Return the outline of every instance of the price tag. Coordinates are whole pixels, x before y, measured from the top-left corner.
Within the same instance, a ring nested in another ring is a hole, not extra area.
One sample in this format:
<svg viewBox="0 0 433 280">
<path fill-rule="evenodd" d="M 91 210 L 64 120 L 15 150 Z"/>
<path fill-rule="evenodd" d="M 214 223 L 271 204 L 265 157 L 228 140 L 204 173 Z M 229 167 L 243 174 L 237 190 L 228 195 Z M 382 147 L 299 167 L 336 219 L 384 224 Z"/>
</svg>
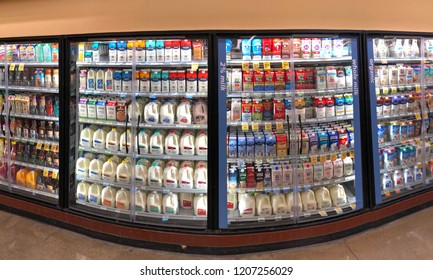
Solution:
<svg viewBox="0 0 433 280">
<path fill-rule="evenodd" d="M 380 95 L 380 88 L 376 88 L 376 95 Z"/>
<path fill-rule="evenodd" d="M 198 68 L 199 67 L 197 63 L 192 63 L 191 66 L 192 71 L 196 71 Z"/>
<path fill-rule="evenodd" d="M 387 191 L 387 193 L 386 191 L 384 195 L 387 197 L 390 197 L 391 195 L 389 191 Z"/>
<path fill-rule="evenodd" d="M 272 131 L 272 123 L 267 122 L 263 125 L 265 125 L 265 131 Z"/>
<path fill-rule="evenodd" d="M 239 189 L 239 193 L 242 194 L 244 194 L 246 192 L 245 189 Z"/>
<path fill-rule="evenodd" d="M 350 152 L 350 157 L 353 159 L 355 155 L 355 152 L 353 151 Z"/>
<path fill-rule="evenodd" d="M 421 86 L 420 85 L 416 85 L 415 87 L 416 89 L 416 93 L 420 93 L 421 91 Z"/>
<path fill-rule="evenodd" d="M 169 220 L 169 216 L 164 215 L 163 217 L 162 215 L 162 222 L 167 222 Z"/>
<path fill-rule="evenodd" d="M 323 211 L 319 211 L 320 216 L 324 217 L 328 216 L 327 212 L 322 210 Z"/>
<path fill-rule="evenodd" d="M 325 155 L 321 155 L 320 158 L 320 162 L 324 163 L 325 161 L 326 163 L 327 157 L 326 155 Z"/>
<path fill-rule="evenodd" d="M 242 71 L 249 71 L 249 62 L 245 61 L 246 62 L 242 62 Z"/>
<path fill-rule="evenodd" d="M 382 59 L 381 62 L 382 64 L 386 64 L 389 62 L 385 59 Z"/>
<path fill-rule="evenodd" d="M 276 124 L 276 130 L 283 130 L 283 122 L 279 121 L 277 121 Z"/>
<path fill-rule="evenodd" d="M 382 92 L 383 90 L 383 94 L 385 94 L 385 95 L 389 93 L 389 88 L 387 87 L 383 87 Z"/>
<path fill-rule="evenodd" d="M 421 120 L 421 116 L 420 113 L 415 113 L 415 116 L 417 120 Z"/>
<path fill-rule="evenodd" d="M 338 208 L 335 208 L 336 213 L 338 214 L 342 214 L 343 212 L 343 211 L 340 207 L 336 207 Z"/>
<path fill-rule="evenodd" d="M 397 92 L 397 88 L 395 87 L 391 87 L 391 92 L 392 94 L 396 94 Z"/>
<path fill-rule="evenodd" d="M 316 156 L 312 156 L 311 159 L 311 163 L 313 163 L 313 164 L 318 162 L 318 157 Z"/>
<path fill-rule="evenodd" d="M 245 122 L 243 122 L 241 123 L 242 127 L 242 131 L 248 131 L 249 129 L 249 124 Z"/>
<path fill-rule="evenodd" d="M 265 61 L 264 63 L 263 61 L 264 69 L 265 70 L 270 70 L 271 69 L 271 65 L 269 61 Z"/>
<path fill-rule="evenodd" d="M 252 131 L 258 131 L 259 129 L 259 124 L 256 122 L 252 122 L 251 127 Z"/>
<path fill-rule="evenodd" d="M 48 170 L 44 170 L 43 172 L 43 176 L 46 177 L 48 177 L 49 171 Z"/>
<path fill-rule="evenodd" d="M 347 153 L 343 152 L 342 154 L 341 152 L 341 159 L 343 159 L 343 160 L 347 157 Z"/>
<path fill-rule="evenodd" d="M 37 142 L 36 148 L 39 149 L 43 148 L 42 147 L 42 142 Z"/>
<path fill-rule="evenodd" d="M 58 177 L 58 171 L 53 171 L 52 173 L 52 177 L 53 179 L 57 179 Z"/>
<path fill-rule="evenodd" d="M 404 146 L 405 144 L 406 146 L 407 142 L 406 140 L 402 140 L 401 142 Z"/>
<path fill-rule="evenodd" d="M 51 147 L 51 151 L 53 152 L 57 152 L 57 145 L 53 144 Z"/>
<path fill-rule="evenodd" d="M 15 63 L 11 63 L 13 64 L 10 64 L 9 70 L 12 71 L 16 70 L 15 69 Z"/>
<path fill-rule="evenodd" d="M 416 142 L 418 146 L 421 146 L 422 145 L 422 141 L 420 139 L 416 139 Z"/>
<path fill-rule="evenodd" d="M 259 70 L 259 66 L 260 66 L 259 62 L 253 62 L 253 69 L 254 71 L 258 71 Z"/>
<path fill-rule="evenodd" d="M 290 63 L 287 61 L 282 61 L 282 67 L 284 70 L 288 70 L 290 67 Z"/>
<path fill-rule="evenodd" d="M 401 190 L 399 189 L 395 189 L 395 193 L 397 194 L 401 193 Z"/>
<path fill-rule="evenodd" d="M 356 204 L 355 203 L 351 203 L 353 204 L 350 204 L 350 206 L 352 209 L 353 210 L 357 209 L 356 208 Z"/>
<path fill-rule="evenodd" d="M 305 212 L 304 215 L 305 218 L 307 218 L 311 217 L 311 213 L 307 212 Z"/>
<path fill-rule="evenodd" d="M 337 158 L 337 154 L 333 153 L 332 155 L 331 153 L 331 161 L 335 161 Z"/>
<path fill-rule="evenodd" d="M 47 151 L 51 150 L 50 149 L 50 144 L 46 143 L 44 146 L 44 150 Z"/>
<path fill-rule="evenodd" d="M 22 62 L 20 65 L 19 63 L 18 70 L 19 71 L 23 71 L 24 69 L 24 65 Z"/>
<path fill-rule="evenodd" d="M 230 194 L 235 194 L 236 192 L 236 190 L 234 189 L 229 189 L 228 192 Z"/>
<path fill-rule="evenodd" d="M 418 168 L 422 169 L 420 168 L 422 168 L 422 164 L 421 163 L 417 163 Z"/>
</svg>

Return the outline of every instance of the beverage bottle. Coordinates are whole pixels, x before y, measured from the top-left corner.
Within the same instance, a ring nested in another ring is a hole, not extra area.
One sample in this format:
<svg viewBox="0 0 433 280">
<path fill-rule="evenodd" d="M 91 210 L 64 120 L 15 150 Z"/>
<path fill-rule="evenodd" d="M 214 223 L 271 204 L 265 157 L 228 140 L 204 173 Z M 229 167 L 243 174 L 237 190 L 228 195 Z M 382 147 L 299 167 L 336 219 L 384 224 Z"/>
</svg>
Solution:
<svg viewBox="0 0 433 280">
<path fill-rule="evenodd" d="M 45 109 L 46 116 L 53 116 L 54 114 L 54 110 L 52 100 L 51 98 L 47 98 L 46 102 Z"/>
<path fill-rule="evenodd" d="M 404 57 L 405 58 L 409 58 L 411 55 L 411 48 L 410 44 L 409 39 L 404 39 L 403 49 Z"/>
<path fill-rule="evenodd" d="M 30 128 L 30 138 L 32 139 L 36 139 L 38 136 L 37 125 L 36 120 L 32 120 L 32 124 Z"/>
<path fill-rule="evenodd" d="M 47 139 L 51 140 L 54 139 L 54 132 L 53 123 L 54 122 L 50 121 L 48 122 L 48 126 L 46 130 L 46 135 Z"/>
<path fill-rule="evenodd" d="M 403 50 L 402 39 L 396 39 L 396 42 L 394 48 L 395 57 L 398 58 L 404 58 L 404 54 Z"/>
<path fill-rule="evenodd" d="M 38 150 L 35 143 L 31 146 L 30 159 L 30 160 L 32 164 L 36 164 L 38 159 Z"/>
<path fill-rule="evenodd" d="M 45 72 L 45 87 L 47 88 L 51 88 L 52 86 L 52 74 L 51 69 L 46 69 Z"/>
<path fill-rule="evenodd" d="M 55 97 L 54 106 L 53 105 L 54 115 L 55 117 L 59 117 L 59 98 L 57 97 Z"/>
<path fill-rule="evenodd" d="M 17 145 L 15 141 L 12 141 L 10 153 L 10 156 L 11 160 L 16 160 L 17 155 L 16 150 L 17 152 Z"/>
<path fill-rule="evenodd" d="M 39 130 L 38 128 L 39 135 L 38 133 L 39 139 L 46 139 L 46 132 L 45 125 L 45 121 L 40 121 Z"/>
<path fill-rule="evenodd" d="M 16 159 L 19 161 L 23 161 L 24 155 L 24 144 L 20 142 L 17 143 Z"/>
<path fill-rule="evenodd" d="M 15 69 L 15 85 L 20 86 L 22 86 L 23 77 L 23 73 L 22 71 L 18 71 L 18 69 Z"/>
<path fill-rule="evenodd" d="M 38 115 L 46 115 L 45 107 L 46 105 L 46 100 L 44 95 L 40 95 L 42 96 L 39 96 L 38 101 Z"/>
<path fill-rule="evenodd" d="M 38 155 L 36 164 L 40 165 L 44 165 L 45 161 L 45 152 L 42 146 L 38 151 Z"/>
<path fill-rule="evenodd" d="M 411 52 L 411 58 L 414 58 L 419 57 L 420 52 L 419 49 L 417 42 L 417 39 L 412 39 Z"/>
<path fill-rule="evenodd" d="M 54 69 L 53 71 L 52 78 L 52 88 L 59 88 L 59 71 L 58 69 Z"/>
<path fill-rule="evenodd" d="M 384 39 L 378 39 L 378 44 L 377 49 L 379 58 L 383 59 L 388 57 L 388 47 L 387 47 Z"/>
<path fill-rule="evenodd" d="M 58 152 L 54 152 L 53 159 L 53 166 L 55 167 L 59 167 L 59 156 Z"/>
<path fill-rule="evenodd" d="M 31 145 L 30 143 L 26 143 L 25 145 L 23 158 L 24 162 L 26 162 L 30 163 L 31 159 Z"/>
<path fill-rule="evenodd" d="M 53 159 L 54 155 L 52 151 L 50 150 L 46 150 L 45 161 L 45 165 L 51 167 L 53 166 Z"/>
<path fill-rule="evenodd" d="M 22 137 L 22 120 L 18 119 L 16 122 L 15 135 L 17 137 Z"/>
<path fill-rule="evenodd" d="M 15 118 L 12 118 L 10 123 L 9 126 L 11 136 L 15 136 L 16 125 L 16 121 Z"/>
<path fill-rule="evenodd" d="M 59 140 L 59 122 L 55 122 L 54 131 L 54 138 L 55 140 Z"/>
<path fill-rule="evenodd" d="M 32 95 L 30 101 L 31 99 L 30 104 L 30 114 L 35 115 L 37 114 L 37 108 L 38 104 L 37 101 L 37 97 L 36 95 Z"/>
</svg>

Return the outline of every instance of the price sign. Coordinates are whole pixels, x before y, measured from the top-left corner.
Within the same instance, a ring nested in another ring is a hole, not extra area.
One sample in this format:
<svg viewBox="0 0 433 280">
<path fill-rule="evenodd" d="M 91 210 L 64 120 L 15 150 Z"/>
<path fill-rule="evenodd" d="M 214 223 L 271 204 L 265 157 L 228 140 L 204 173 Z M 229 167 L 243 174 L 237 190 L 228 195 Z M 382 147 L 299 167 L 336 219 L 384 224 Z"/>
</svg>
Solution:
<svg viewBox="0 0 433 280">
<path fill-rule="evenodd" d="M 398 194 L 402 191 L 399 189 L 395 189 L 395 193 Z"/>
<path fill-rule="evenodd" d="M 386 59 L 382 59 L 381 62 L 383 64 L 388 64 L 388 61 Z"/>
<path fill-rule="evenodd" d="M 42 142 L 37 142 L 36 148 L 39 149 L 43 148 L 42 147 Z"/>
<path fill-rule="evenodd" d="M 328 216 L 327 212 L 325 211 L 319 211 L 320 216 L 324 217 Z"/>
<path fill-rule="evenodd" d="M 311 159 L 311 163 L 313 163 L 313 164 L 318 162 L 318 157 L 316 156 L 312 156 Z"/>
<path fill-rule="evenodd" d="M 287 61 L 282 61 L 282 67 L 284 70 L 288 70 L 290 67 L 290 63 Z"/>
<path fill-rule="evenodd" d="M 264 62 L 263 61 L 264 69 L 265 70 L 270 70 L 271 68 L 270 62 L 268 61 Z"/>
<path fill-rule="evenodd" d="M 347 157 L 347 153 L 343 152 L 341 155 L 341 157 L 343 160 Z"/>
<path fill-rule="evenodd" d="M 242 63 L 242 71 L 249 71 L 249 62 L 245 62 L 247 61 L 243 62 Z"/>
<path fill-rule="evenodd" d="M 325 161 L 326 163 L 327 157 L 326 155 L 325 155 L 321 155 L 320 158 L 320 162 L 324 163 Z"/>
<path fill-rule="evenodd" d="M 192 63 L 191 67 L 192 71 L 196 71 L 198 68 L 199 67 L 197 63 Z"/>
<path fill-rule="evenodd" d="M 44 146 L 44 150 L 47 151 L 51 150 L 50 149 L 50 144 L 46 143 Z"/>
<path fill-rule="evenodd" d="M 336 213 L 338 214 L 342 214 L 343 212 L 343 211 L 340 207 L 336 207 L 338 208 L 335 208 Z"/>
<path fill-rule="evenodd" d="M 356 204 L 355 203 L 351 203 L 353 204 L 350 204 L 350 206 L 352 209 L 353 210 L 357 209 L 356 208 Z"/>
<path fill-rule="evenodd" d="M 397 88 L 395 87 L 391 87 L 391 92 L 392 94 L 396 94 L 397 92 Z"/>
<path fill-rule="evenodd" d="M 15 63 L 11 63 L 13 64 L 10 64 L 9 70 L 12 71 L 16 70 L 15 69 Z"/>
<path fill-rule="evenodd" d="M 248 131 L 249 129 L 249 124 L 245 122 L 243 122 L 242 124 L 241 122 L 242 130 L 243 131 Z"/>
<path fill-rule="evenodd" d="M 256 122 L 252 122 L 252 131 L 258 131 L 259 129 L 259 124 Z"/>
<path fill-rule="evenodd" d="M 52 173 L 52 177 L 53 179 L 57 179 L 58 177 L 58 171 L 53 171 Z"/>
<path fill-rule="evenodd" d="M 279 130 L 283 130 L 283 122 L 279 121 L 277 121 L 276 124 L 276 129 Z"/>
<path fill-rule="evenodd" d="M 389 93 L 389 88 L 387 87 L 383 87 L 383 91 L 382 89 L 383 93 L 384 95 L 385 93 L 385 95 Z"/>
<path fill-rule="evenodd" d="M 253 62 L 253 69 L 254 71 L 258 71 L 260 67 L 258 66 L 260 65 L 259 62 Z"/>
<path fill-rule="evenodd" d="M 421 116 L 420 113 L 416 113 L 415 116 L 417 120 L 421 120 Z"/>
<path fill-rule="evenodd" d="M 51 151 L 53 152 L 57 152 L 57 145 L 53 144 L 51 147 Z"/>
<path fill-rule="evenodd" d="M 386 193 L 385 191 L 385 196 L 388 197 L 392 196 L 391 195 L 389 191 L 387 191 Z"/>
<path fill-rule="evenodd" d="M 46 177 L 48 177 L 49 171 L 48 170 L 44 170 L 43 172 L 43 176 Z"/>
<path fill-rule="evenodd" d="M 376 88 L 376 95 L 380 95 L 380 89 L 378 88 Z"/>
<path fill-rule="evenodd" d="M 337 159 L 337 154 L 333 153 L 332 155 L 331 153 L 331 160 L 334 161 Z"/>
<path fill-rule="evenodd" d="M 272 131 L 272 123 L 266 122 L 265 125 L 265 131 Z"/>
<path fill-rule="evenodd" d="M 22 62 L 20 65 L 19 63 L 18 70 L 19 71 L 23 71 L 24 69 L 24 65 Z"/>
<path fill-rule="evenodd" d="M 353 159 L 355 155 L 355 152 L 353 151 L 350 152 L 350 157 Z"/>
<path fill-rule="evenodd" d="M 415 87 L 416 89 L 416 93 L 420 93 L 421 91 L 421 86 L 420 85 L 416 85 Z"/>
</svg>

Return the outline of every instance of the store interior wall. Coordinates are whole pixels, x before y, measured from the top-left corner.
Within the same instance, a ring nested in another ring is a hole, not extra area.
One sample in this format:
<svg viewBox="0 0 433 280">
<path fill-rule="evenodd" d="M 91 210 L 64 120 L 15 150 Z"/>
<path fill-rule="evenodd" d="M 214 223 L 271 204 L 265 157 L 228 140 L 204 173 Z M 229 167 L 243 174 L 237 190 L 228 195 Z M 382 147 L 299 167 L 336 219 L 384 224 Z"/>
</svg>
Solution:
<svg viewBox="0 0 433 280">
<path fill-rule="evenodd" d="M 45 35 L 74 34 L 161 30 L 222 30 L 245 29 L 249 30 L 264 29 L 319 29 L 419 31 L 432 32 L 433 28 L 430 23 L 432 2 L 428 0 L 419 0 L 410 5 L 388 0 L 369 0 L 357 1 L 337 0 L 333 1 L 255 0 L 242 1 L 224 0 L 161 0 L 131 0 L 127 1 L 109 0 L 99 1 L 77 0 L 0 0 L 0 37 L 38 36 Z"/>
</svg>

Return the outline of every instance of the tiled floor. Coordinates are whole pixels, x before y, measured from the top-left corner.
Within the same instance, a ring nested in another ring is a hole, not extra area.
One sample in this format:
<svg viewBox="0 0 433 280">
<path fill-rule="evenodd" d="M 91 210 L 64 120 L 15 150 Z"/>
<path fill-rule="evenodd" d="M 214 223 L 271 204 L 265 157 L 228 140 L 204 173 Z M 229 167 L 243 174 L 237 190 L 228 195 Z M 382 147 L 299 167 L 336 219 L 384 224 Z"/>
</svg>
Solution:
<svg viewBox="0 0 433 280">
<path fill-rule="evenodd" d="M 226 258 L 231 259 L 433 259 L 433 207 L 431 207 L 388 224 L 347 238 L 326 243 L 293 249 L 261 253 L 233 256 L 208 256 L 190 255 L 141 249 L 124 246 L 95 239 L 8 213 L 0 211 L 0 259 L 222 259 Z"/>
</svg>

